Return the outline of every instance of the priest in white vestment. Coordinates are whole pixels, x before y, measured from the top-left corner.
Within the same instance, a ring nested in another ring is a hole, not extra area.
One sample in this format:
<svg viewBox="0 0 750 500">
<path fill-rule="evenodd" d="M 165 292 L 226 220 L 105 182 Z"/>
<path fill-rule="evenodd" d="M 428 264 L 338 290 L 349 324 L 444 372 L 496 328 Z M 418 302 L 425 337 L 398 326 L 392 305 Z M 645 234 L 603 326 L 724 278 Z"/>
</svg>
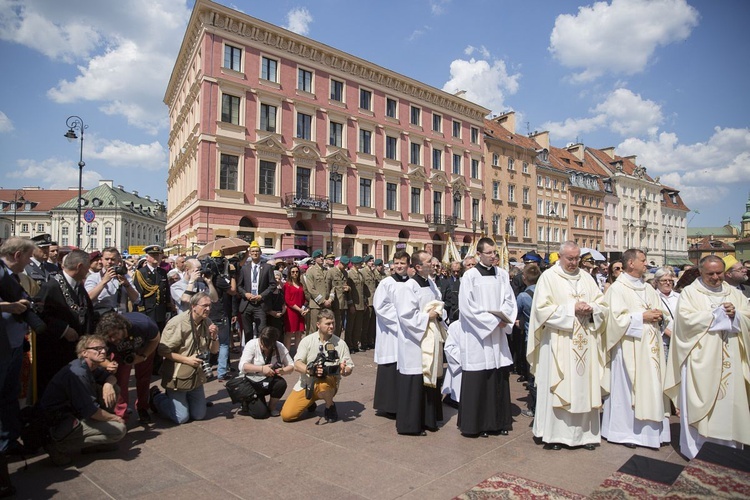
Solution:
<svg viewBox="0 0 750 500">
<path fill-rule="evenodd" d="M 645 253 L 635 248 L 624 252 L 622 260 L 624 271 L 608 289 L 604 301 L 608 309 L 605 335 L 607 355 L 607 364 L 603 384 L 604 390 L 610 394 L 604 403 L 602 423 L 602 436 L 610 442 L 623 444 L 631 448 L 641 446 L 659 449 L 662 443 L 670 443 L 669 402 L 664 393 L 664 381 L 666 362 L 663 351 L 662 327 L 669 315 L 669 311 L 665 310 L 656 290 L 643 280 L 647 259 Z"/>
<path fill-rule="evenodd" d="M 562 243 L 558 263 L 542 274 L 537 284 L 532 304 L 527 351 L 530 372 L 536 377 L 537 397 L 533 433 L 543 441 L 548 449 L 559 450 L 563 446 L 582 446 L 592 451 L 600 441 L 600 425 L 599 410 L 602 404 L 601 382 L 605 361 L 601 335 L 604 329 L 606 312 L 601 291 L 591 275 L 579 269 L 580 249 L 573 241 Z"/>
<path fill-rule="evenodd" d="M 394 418 L 396 413 L 397 401 L 397 370 L 398 330 L 399 320 L 394 301 L 397 289 L 409 279 L 407 272 L 410 261 L 409 253 L 399 249 L 393 257 L 392 275 L 385 278 L 378 285 L 373 297 L 373 310 L 376 316 L 376 336 L 374 354 L 374 362 L 378 365 L 376 375 L 373 407 L 379 415 Z"/>
<path fill-rule="evenodd" d="M 705 256 L 699 263 L 700 277 L 682 291 L 678 301 L 675 325 L 670 347 L 665 386 L 667 394 L 680 409 L 680 452 L 690 459 L 695 457 L 706 440 L 737 448 L 750 444 L 750 362 L 747 355 L 750 344 L 750 306 L 741 291 L 723 282 L 724 262 L 717 256 Z"/>
<path fill-rule="evenodd" d="M 510 283 L 508 272 L 492 264 L 497 249 L 492 238 L 481 238 L 477 245 L 478 265 L 463 274 L 459 291 L 459 323 L 463 333 L 459 337 L 460 353 L 462 373 L 458 419 L 458 427 L 463 435 L 473 437 L 496 433 L 507 435 L 512 428 L 511 403 L 509 381 L 510 367 L 513 363 L 508 343 L 508 337 L 517 314 L 517 305 Z"/>
</svg>

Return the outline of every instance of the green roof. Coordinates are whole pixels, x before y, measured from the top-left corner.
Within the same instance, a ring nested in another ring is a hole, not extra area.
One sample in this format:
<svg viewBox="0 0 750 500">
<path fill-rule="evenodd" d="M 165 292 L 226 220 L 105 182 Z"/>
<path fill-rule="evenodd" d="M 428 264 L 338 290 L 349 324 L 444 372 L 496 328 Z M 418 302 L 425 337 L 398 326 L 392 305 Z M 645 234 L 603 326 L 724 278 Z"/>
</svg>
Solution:
<svg viewBox="0 0 750 500">
<path fill-rule="evenodd" d="M 82 197 L 85 201 L 83 206 L 84 210 L 89 208 L 94 209 L 115 209 L 160 219 L 166 219 L 164 205 L 156 200 L 150 200 L 140 196 L 132 192 L 125 191 L 119 187 L 111 187 L 108 183 L 104 182 L 98 186 L 85 192 Z M 53 210 L 76 210 L 76 197 L 71 199 L 53 208 Z"/>
</svg>

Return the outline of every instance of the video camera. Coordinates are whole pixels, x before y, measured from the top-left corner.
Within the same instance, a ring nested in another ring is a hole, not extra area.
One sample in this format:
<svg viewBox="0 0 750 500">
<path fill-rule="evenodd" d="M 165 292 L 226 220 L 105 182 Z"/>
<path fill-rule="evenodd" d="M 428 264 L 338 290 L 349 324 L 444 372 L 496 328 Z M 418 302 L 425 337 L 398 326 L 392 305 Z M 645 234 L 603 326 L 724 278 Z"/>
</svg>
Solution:
<svg viewBox="0 0 750 500">
<path fill-rule="evenodd" d="M 211 280 L 214 286 L 221 291 L 225 291 L 230 288 L 231 282 L 228 272 L 229 262 L 223 257 L 206 257 L 200 260 L 201 266 L 201 274 L 204 280 Z"/>
<path fill-rule="evenodd" d="M 336 375 L 340 372 L 339 355 L 331 341 L 324 344 L 319 346 L 319 352 L 315 359 L 307 365 L 308 372 L 317 377 L 317 368 L 322 366 L 323 368 L 322 378 L 332 375 Z"/>
</svg>

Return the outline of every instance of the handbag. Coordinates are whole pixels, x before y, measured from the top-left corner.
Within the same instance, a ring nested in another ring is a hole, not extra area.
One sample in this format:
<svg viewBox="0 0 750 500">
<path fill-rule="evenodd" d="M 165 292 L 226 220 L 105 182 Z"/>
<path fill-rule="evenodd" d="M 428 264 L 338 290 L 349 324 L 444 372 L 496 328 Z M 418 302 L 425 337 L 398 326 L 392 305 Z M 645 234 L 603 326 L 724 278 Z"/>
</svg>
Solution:
<svg viewBox="0 0 750 500">
<path fill-rule="evenodd" d="M 172 378 L 168 380 L 164 387 L 168 389 L 180 391 L 189 391 L 197 388 L 200 384 L 200 374 L 203 372 L 189 365 L 181 363 L 174 363 Z"/>
<path fill-rule="evenodd" d="M 254 383 L 247 377 L 241 375 L 226 382 L 225 386 L 230 398 L 234 404 L 240 403 L 242 406 L 242 410 L 255 419 L 267 419 L 270 415 L 270 411 L 265 401 L 265 398 L 257 393 Z"/>
</svg>

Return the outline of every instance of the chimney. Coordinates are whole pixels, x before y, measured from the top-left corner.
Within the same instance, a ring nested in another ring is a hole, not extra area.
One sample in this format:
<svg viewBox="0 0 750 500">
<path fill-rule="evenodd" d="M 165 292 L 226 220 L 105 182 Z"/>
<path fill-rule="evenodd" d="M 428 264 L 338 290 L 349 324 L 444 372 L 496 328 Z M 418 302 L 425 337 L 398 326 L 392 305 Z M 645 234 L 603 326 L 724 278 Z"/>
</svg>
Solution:
<svg viewBox="0 0 750 500">
<path fill-rule="evenodd" d="M 583 161 L 584 151 L 583 144 L 577 143 L 566 147 L 566 150 L 573 155 L 580 161 Z"/>
<path fill-rule="evenodd" d="M 123 185 L 117 185 L 117 189 L 122 190 L 120 191 L 124 191 L 124 189 Z"/>
<path fill-rule="evenodd" d="M 549 131 L 541 131 L 543 132 L 533 133 L 532 137 L 541 147 L 541 148 L 549 150 L 550 145 L 549 142 Z"/>
<path fill-rule="evenodd" d="M 106 185 L 111 188 L 113 187 L 113 181 L 111 180 L 100 179 L 99 183 L 100 187 L 102 185 Z"/>
<path fill-rule="evenodd" d="M 609 147 L 599 150 L 602 152 L 607 155 L 610 159 L 614 160 L 615 158 L 615 148 L 613 147 Z"/>
<path fill-rule="evenodd" d="M 134 196 L 138 196 L 138 191 L 134 190 L 133 189 L 132 193 Z"/>
<path fill-rule="evenodd" d="M 515 112 L 511 111 L 510 112 L 504 113 L 498 116 L 494 121 L 500 125 L 511 133 L 515 133 Z"/>
<path fill-rule="evenodd" d="M 636 161 L 637 157 L 637 155 L 630 155 L 632 156 L 628 156 L 624 157 L 624 159 L 630 161 L 635 165 L 637 165 Z"/>
<path fill-rule="evenodd" d="M 145 199 L 149 201 L 151 201 L 150 195 L 145 195 Z"/>
</svg>

